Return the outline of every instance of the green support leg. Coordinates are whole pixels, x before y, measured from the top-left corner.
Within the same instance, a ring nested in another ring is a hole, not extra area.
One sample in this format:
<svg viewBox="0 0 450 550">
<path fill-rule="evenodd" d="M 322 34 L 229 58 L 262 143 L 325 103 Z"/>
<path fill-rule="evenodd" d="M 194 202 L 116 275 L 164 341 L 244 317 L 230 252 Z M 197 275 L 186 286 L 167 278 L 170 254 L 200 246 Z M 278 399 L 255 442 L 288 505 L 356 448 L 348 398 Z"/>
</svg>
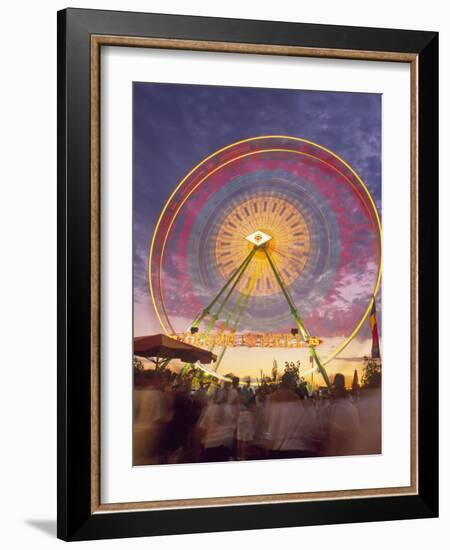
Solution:
<svg viewBox="0 0 450 550">
<path fill-rule="evenodd" d="M 306 328 L 284 283 L 283 280 L 265 246 L 264 246 L 263 250 L 279 285 L 289 305 L 292 314 L 303 338 L 308 344 L 309 351 L 316 363 L 319 371 L 324 379 L 327 386 L 330 390 L 332 386 L 325 368 L 323 367 L 314 347 L 308 343 L 310 336 Z"/>
<path fill-rule="evenodd" d="M 192 325 L 194 327 L 198 327 L 203 319 L 210 314 L 211 309 L 217 302 L 222 295 L 228 287 L 236 277 L 240 278 L 248 265 L 255 252 L 254 248 L 246 257 L 237 269 L 233 273 L 219 292 L 208 306 L 207 305 L 198 317 L 197 317 Z"/>
<path fill-rule="evenodd" d="M 254 247 L 239 267 L 233 274 L 218 294 L 197 319 L 192 326 L 198 326 L 205 316 L 209 314 L 211 308 L 218 300 L 223 293 L 228 287 L 231 282 L 234 281 L 230 289 L 226 295 L 218 310 L 213 315 L 206 328 L 205 332 L 206 336 L 214 326 L 219 316 L 229 299 L 233 291 L 241 279 L 256 252 L 256 247 Z"/>
<path fill-rule="evenodd" d="M 216 312 L 213 314 L 211 319 L 206 329 L 205 334 L 209 334 L 210 330 L 212 329 L 214 325 L 229 299 L 233 291 L 241 279 L 243 275 L 251 261 L 256 251 L 256 248 L 254 248 L 247 257 L 245 263 L 242 268 L 238 275 L 235 279 L 230 289 L 226 295 L 223 301 Z"/>
<path fill-rule="evenodd" d="M 245 299 L 240 308 L 238 312 L 238 314 L 234 322 L 231 332 L 235 332 L 243 312 L 245 309 L 249 300 L 250 296 L 250 291 L 245 297 Z M 224 355 L 228 347 L 224 346 L 218 359 L 214 369 L 216 372 L 221 363 Z M 240 300 L 241 302 L 241 300 L 244 295 L 242 295 Z"/>
<path fill-rule="evenodd" d="M 243 300 L 246 296 L 246 294 L 241 294 L 241 295 L 232 308 L 228 314 L 221 332 L 224 332 L 228 327 L 236 311 L 238 311 L 241 304 Z M 213 351 L 215 347 L 215 346 L 214 342 L 211 347 L 210 345 L 209 351 Z"/>
</svg>

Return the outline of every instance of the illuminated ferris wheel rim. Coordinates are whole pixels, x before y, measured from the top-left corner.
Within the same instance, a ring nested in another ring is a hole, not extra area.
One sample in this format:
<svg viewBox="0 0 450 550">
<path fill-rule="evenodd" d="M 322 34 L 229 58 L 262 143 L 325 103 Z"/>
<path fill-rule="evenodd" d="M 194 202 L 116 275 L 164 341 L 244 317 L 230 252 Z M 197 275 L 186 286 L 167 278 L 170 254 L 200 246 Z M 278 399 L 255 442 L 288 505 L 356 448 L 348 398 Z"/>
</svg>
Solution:
<svg viewBox="0 0 450 550">
<path fill-rule="evenodd" d="M 206 163 L 218 155 L 241 144 L 263 140 L 288 140 L 312 146 L 329 155 L 343 165 L 357 181 L 363 191 L 363 197 L 367 198 L 370 206 L 370 211 L 365 200 L 361 201 L 368 211 L 371 218 L 375 220 L 374 226 L 376 227 L 379 246 L 379 260 L 378 271 L 372 296 L 362 317 L 348 338 L 322 362 L 324 366 L 337 356 L 350 342 L 357 334 L 370 312 L 371 308 L 379 289 L 382 274 L 381 249 L 381 242 L 382 232 L 380 219 L 376 205 L 367 187 L 361 178 L 351 166 L 337 154 L 321 145 L 306 139 L 292 136 L 278 135 L 262 135 L 234 142 L 214 152 L 202 160 L 188 172 L 175 188 L 163 207 L 156 224 L 151 243 L 148 263 L 149 273 L 149 286 L 152 303 L 160 324 L 167 336 L 174 332 L 168 330 L 161 317 L 156 300 L 152 281 L 153 273 L 152 265 L 155 243 L 161 223 L 172 201 L 177 193 L 193 174 Z M 323 163 L 334 170 L 344 178 L 358 194 L 361 198 L 361 194 L 350 178 L 343 173 L 335 166 L 312 154 L 284 147 L 270 147 L 272 148 L 255 150 L 229 159 L 201 178 L 183 199 L 174 214 L 165 235 L 159 260 L 159 271 L 160 291 L 163 311 L 170 327 L 172 328 L 165 308 L 162 293 L 161 283 L 162 265 L 165 247 L 172 226 L 178 214 L 194 191 L 205 181 L 217 171 L 242 158 L 269 152 L 284 152 L 301 154 Z"/>
</svg>

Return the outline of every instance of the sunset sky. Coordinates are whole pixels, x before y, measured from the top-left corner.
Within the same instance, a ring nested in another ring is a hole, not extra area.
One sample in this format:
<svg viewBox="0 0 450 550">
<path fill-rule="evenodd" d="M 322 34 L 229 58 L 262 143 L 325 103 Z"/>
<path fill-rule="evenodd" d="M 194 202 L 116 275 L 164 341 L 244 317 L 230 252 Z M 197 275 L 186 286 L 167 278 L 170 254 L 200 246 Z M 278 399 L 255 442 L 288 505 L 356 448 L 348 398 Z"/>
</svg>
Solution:
<svg viewBox="0 0 450 550">
<path fill-rule="evenodd" d="M 381 95 L 365 94 L 241 88 L 134 83 L 133 100 L 134 270 L 134 336 L 163 332 L 154 311 L 150 297 L 148 279 L 148 262 L 150 245 L 156 222 L 163 206 L 180 180 L 203 159 L 221 148 L 237 141 L 263 135 L 285 135 L 303 138 L 317 143 L 339 155 L 358 173 L 367 186 L 381 215 Z M 258 376 L 261 370 L 270 375 L 273 359 L 282 367 L 285 360 L 300 360 L 307 368 L 308 356 L 306 351 L 276 349 L 264 350 L 234 348 L 227 351 L 222 372 Z M 341 354 L 326 367 L 329 372 L 342 372 L 350 379 L 355 368 L 361 369 L 361 362 L 357 358 L 370 354 L 370 331 L 367 320 L 357 336 Z M 365 300 L 362 291 L 365 287 L 364 273 L 360 270 L 340 283 L 339 294 L 333 303 L 333 315 L 341 324 L 359 295 Z M 318 349 L 321 357 L 326 358 L 340 339 L 333 333 L 332 326 L 325 327 L 328 336 Z M 378 326 L 381 335 L 381 305 L 378 293 L 377 301 Z M 358 257 L 348 258 L 349 264 L 356 264 Z M 310 313 L 320 317 L 323 312 L 318 311 Z"/>
</svg>

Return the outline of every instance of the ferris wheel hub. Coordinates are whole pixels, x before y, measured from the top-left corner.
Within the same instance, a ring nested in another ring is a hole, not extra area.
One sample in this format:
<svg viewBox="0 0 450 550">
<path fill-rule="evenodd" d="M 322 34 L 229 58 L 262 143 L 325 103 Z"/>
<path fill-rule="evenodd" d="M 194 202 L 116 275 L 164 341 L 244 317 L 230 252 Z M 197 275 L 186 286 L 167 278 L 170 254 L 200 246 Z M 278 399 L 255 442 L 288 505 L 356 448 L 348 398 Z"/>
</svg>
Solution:
<svg viewBox="0 0 450 550">
<path fill-rule="evenodd" d="M 258 230 L 245 237 L 245 239 L 257 247 L 261 247 L 262 246 L 272 239 L 272 237 L 266 233 L 263 232 L 259 230 Z"/>
</svg>

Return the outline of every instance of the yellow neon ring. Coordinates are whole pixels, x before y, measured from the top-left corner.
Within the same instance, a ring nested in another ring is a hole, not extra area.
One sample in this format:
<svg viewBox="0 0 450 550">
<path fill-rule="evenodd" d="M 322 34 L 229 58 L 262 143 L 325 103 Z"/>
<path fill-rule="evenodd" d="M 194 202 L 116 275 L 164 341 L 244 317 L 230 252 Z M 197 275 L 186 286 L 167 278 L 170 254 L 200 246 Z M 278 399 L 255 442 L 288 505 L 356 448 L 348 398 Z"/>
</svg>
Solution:
<svg viewBox="0 0 450 550">
<path fill-rule="evenodd" d="M 178 190 L 189 177 L 203 164 L 218 154 L 239 144 L 251 141 L 263 139 L 286 139 L 303 142 L 316 147 L 326 152 L 341 162 L 355 177 L 365 192 L 369 200 L 376 218 L 380 245 L 380 259 L 377 279 L 373 295 L 365 312 L 360 321 L 349 337 L 331 354 L 322 362 L 324 366 L 337 356 L 350 342 L 358 332 L 366 319 L 371 309 L 376 296 L 378 292 L 382 273 L 382 263 L 381 259 L 382 251 L 381 245 L 382 241 L 382 231 L 381 224 L 377 208 L 371 195 L 367 187 L 363 181 L 353 168 L 340 157 L 330 150 L 316 143 L 306 139 L 289 136 L 279 135 L 268 135 L 266 136 L 258 136 L 234 142 L 216 151 L 201 161 L 187 173 L 175 188 L 165 204 L 161 212 L 156 224 L 151 243 L 149 257 L 149 284 L 152 302 L 159 321 L 164 331 L 168 334 L 165 326 L 160 317 L 155 300 L 152 283 L 152 273 L 151 262 L 156 235 L 163 216 L 167 210 L 168 206 Z M 237 158 L 224 163 L 214 171 L 208 174 L 193 188 L 180 205 L 175 214 L 173 220 L 185 202 L 195 189 L 213 173 Z M 329 165 L 344 177 L 350 183 L 349 179 L 332 165 Z M 263 152 L 263 150 L 252 152 L 241 157 Z M 327 164 L 326 162 L 311 155 L 305 154 L 314 158 Z M 292 150 L 290 151 L 302 154 L 302 152 Z M 168 234 L 172 225 L 171 224 L 167 233 Z M 166 242 L 164 240 L 163 251 Z M 271 149 L 275 151 L 278 149 Z M 161 260 L 163 255 L 162 251 Z"/>
</svg>

